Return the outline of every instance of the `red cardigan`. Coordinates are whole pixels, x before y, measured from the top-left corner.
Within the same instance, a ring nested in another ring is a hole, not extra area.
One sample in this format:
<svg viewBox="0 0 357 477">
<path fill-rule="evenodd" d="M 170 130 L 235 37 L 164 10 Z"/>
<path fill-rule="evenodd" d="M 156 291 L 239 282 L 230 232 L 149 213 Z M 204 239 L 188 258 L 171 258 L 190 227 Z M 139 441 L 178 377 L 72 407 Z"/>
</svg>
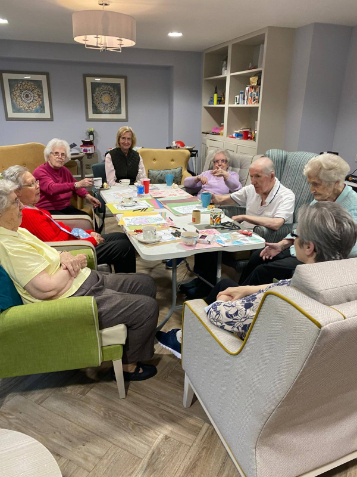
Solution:
<svg viewBox="0 0 357 477">
<path fill-rule="evenodd" d="M 51 219 L 51 214 L 44 210 L 36 208 L 35 209 L 29 208 L 24 208 L 22 211 L 22 220 L 21 227 L 26 229 L 42 241 L 49 242 L 58 241 L 77 240 L 74 236 L 61 230 Z M 94 246 L 98 245 L 94 237 L 90 237 L 82 240 L 90 241 Z M 66 230 L 71 231 L 71 228 L 61 222 L 57 223 Z M 86 230 L 87 234 L 93 232 L 93 230 Z"/>
</svg>

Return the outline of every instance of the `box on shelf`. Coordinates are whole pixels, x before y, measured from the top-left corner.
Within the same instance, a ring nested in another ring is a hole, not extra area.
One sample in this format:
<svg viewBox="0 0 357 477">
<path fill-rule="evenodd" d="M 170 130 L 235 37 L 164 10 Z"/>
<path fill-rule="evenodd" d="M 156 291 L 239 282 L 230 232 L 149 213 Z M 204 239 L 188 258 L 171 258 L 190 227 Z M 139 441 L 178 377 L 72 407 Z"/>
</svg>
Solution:
<svg viewBox="0 0 357 477">
<path fill-rule="evenodd" d="M 80 149 L 82 153 L 89 154 L 93 154 L 95 151 L 95 146 L 93 145 L 80 145 Z"/>
<path fill-rule="evenodd" d="M 98 163 L 98 153 L 94 153 L 92 154 L 87 154 L 82 158 L 84 169 L 84 176 L 92 174 L 92 165 Z"/>
</svg>

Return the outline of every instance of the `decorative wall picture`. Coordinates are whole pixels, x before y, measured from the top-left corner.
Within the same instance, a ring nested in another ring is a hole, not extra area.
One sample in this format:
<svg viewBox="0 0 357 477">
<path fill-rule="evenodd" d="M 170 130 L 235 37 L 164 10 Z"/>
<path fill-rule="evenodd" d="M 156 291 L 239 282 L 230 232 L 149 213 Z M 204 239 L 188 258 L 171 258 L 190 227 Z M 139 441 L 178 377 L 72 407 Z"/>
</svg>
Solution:
<svg viewBox="0 0 357 477">
<path fill-rule="evenodd" d="M 86 115 L 87 121 L 128 121 L 127 106 L 127 77 L 109 76 L 104 77 L 98 76 L 84 75 L 85 100 L 86 106 Z"/>
<path fill-rule="evenodd" d="M 1 82 L 5 112 L 7 122 L 13 120 L 20 120 L 24 121 L 35 120 L 43 120 L 52 121 L 53 117 L 50 90 L 49 77 L 49 73 L 40 73 L 1 71 Z"/>
</svg>

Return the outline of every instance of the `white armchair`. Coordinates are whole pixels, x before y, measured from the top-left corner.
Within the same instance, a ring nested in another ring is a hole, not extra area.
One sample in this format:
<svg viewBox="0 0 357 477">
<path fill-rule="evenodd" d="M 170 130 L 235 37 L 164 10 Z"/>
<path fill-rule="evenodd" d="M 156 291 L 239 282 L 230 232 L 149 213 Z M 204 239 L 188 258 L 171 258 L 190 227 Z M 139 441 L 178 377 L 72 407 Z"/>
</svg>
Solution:
<svg viewBox="0 0 357 477">
<path fill-rule="evenodd" d="M 185 373 L 184 407 L 190 406 L 194 393 L 198 397 L 241 475 L 248 477 L 278 477 L 315 476 L 357 457 L 357 381 L 356 377 L 357 361 L 356 345 L 357 339 L 357 258 L 341 261 L 298 266 L 290 287 L 280 287 L 266 293 L 244 343 L 234 335 L 211 324 L 204 311 L 205 303 L 201 299 L 185 303 L 183 332 L 182 363 Z"/>
</svg>

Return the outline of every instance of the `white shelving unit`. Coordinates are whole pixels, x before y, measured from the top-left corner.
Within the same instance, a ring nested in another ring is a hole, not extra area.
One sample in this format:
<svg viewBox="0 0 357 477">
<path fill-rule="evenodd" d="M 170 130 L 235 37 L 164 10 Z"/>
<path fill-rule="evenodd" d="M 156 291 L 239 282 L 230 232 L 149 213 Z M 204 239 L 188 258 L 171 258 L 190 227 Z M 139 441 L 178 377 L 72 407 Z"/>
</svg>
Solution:
<svg viewBox="0 0 357 477">
<path fill-rule="evenodd" d="M 268 27 L 262 30 L 232 40 L 204 51 L 202 99 L 202 124 L 201 167 L 203 167 L 206 155 L 210 148 L 222 148 L 242 154 L 260 154 L 271 148 L 283 148 L 284 128 L 295 30 L 288 28 Z M 249 77 L 261 74 L 260 103 L 252 105 L 235 105 L 234 98 L 249 85 Z M 229 137 L 234 131 L 244 127 L 254 130 L 257 123 L 257 140 L 240 140 Z M 224 92 L 225 104 L 209 105 L 208 102 L 213 95 L 216 85 L 219 97 Z M 224 125 L 223 135 L 203 134 L 222 124 Z M 227 74 L 222 74 L 223 61 L 227 61 Z M 249 69 L 250 65 L 257 68 Z"/>
</svg>

